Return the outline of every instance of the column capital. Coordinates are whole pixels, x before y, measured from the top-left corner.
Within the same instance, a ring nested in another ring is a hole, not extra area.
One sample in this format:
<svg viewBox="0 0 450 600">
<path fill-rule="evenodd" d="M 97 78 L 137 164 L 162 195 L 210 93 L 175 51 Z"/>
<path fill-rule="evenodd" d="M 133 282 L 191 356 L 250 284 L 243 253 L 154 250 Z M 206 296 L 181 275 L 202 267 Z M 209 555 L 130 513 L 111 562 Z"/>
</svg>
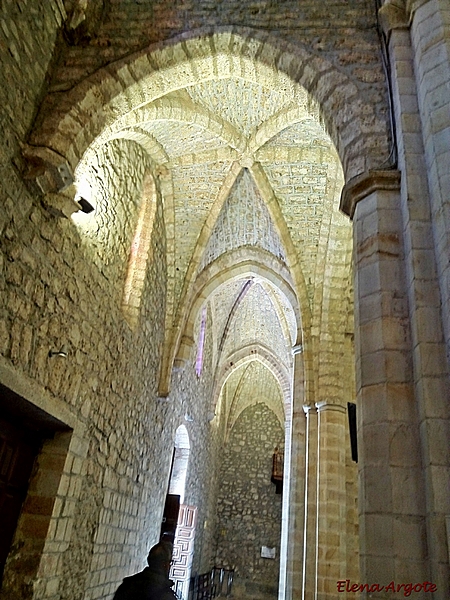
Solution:
<svg viewBox="0 0 450 600">
<path fill-rule="evenodd" d="M 327 411 L 334 411 L 344 413 L 346 412 L 346 408 L 342 405 L 333 403 L 326 400 L 322 401 L 320 401 L 315 403 L 316 408 L 318 413 L 322 412 Z"/>
<path fill-rule="evenodd" d="M 340 206 L 340 210 L 352 219 L 353 218 L 357 203 L 373 193 L 381 190 L 386 191 L 398 191 L 400 187 L 401 173 L 395 169 L 387 170 L 370 170 L 354 177 L 344 185 L 341 195 Z"/>
<path fill-rule="evenodd" d="M 313 407 L 313 406 L 304 404 L 302 408 L 306 416 L 308 416 L 310 411 Z"/>
<path fill-rule="evenodd" d="M 387 37 L 393 29 L 409 29 L 409 20 L 405 0 L 387 0 L 379 10 L 378 13 L 381 25 Z"/>
</svg>

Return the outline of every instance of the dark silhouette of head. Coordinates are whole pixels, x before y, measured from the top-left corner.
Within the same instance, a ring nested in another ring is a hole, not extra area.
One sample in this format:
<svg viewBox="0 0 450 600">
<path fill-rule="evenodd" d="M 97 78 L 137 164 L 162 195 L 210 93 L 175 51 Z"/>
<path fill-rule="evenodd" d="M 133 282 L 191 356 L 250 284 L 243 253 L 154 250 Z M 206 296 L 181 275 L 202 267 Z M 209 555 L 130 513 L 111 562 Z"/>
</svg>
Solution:
<svg viewBox="0 0 450 600">
<path fill-rule="evenodd" d="M 162 541 L 157 544 L 151 548 L 147 558 L 147 562 L 150 567 L 155 570 L 160 570 L 168 573 L 172 558 L 172 545 L 168 542 Z"/>
</svg>

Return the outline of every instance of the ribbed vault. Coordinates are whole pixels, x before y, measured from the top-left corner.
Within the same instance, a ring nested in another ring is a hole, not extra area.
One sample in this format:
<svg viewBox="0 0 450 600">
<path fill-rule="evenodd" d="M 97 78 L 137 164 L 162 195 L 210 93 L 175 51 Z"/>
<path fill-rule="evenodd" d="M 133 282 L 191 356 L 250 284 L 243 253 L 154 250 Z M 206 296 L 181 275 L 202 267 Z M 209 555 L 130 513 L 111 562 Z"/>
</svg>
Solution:
<svg viewBox="0 0 450 600">
<path fill-rule="evenodd" d="M 142 147 L 156 176 L 158 190 L 164 202 L 167 244 L 168 284 L 166 318 L 166 338 L 162 362 L 160 395 L 168 395 L 173 360 L 180 364 L 191 356 L 194 343 L 194 325 L 203 306 L 209 302 L 215 318 L 215 367 L 219 373 L 226 358 L 244 347 L 271 347 L 276 361 L 289 371 L 292 367 L 291 347 L 303 343 L 306 387 L 312 394 L 318 383 L 320 337 L 314 334 L 326 325 L 325 339 L 341 340 L 348 318 L 337 319 L 323 314 L 331 305 L 328 296 L 339 288 L 345 297 L 349 277 L 350 225 L 339 215 L 337 207 L 344 178 L 338 154 L 324 126 L 319 104 L 298 80 L 256 58 L 243 57 L 239 68 L 230 53 L 228 64 L 219 59 L 211 73 L 209 56 L 190 44 L 183 47 L 183 53 L 193 52 L 189 74 L 182 74 L 172 53 L 158 85 L 156 72 L 143 73 L 139 85 L 129 83 L 127 109 L 118 96 L 110 102 L 114 115 L 91 143 L 77 169 L 79 186 L 101 213 L 102 227 L 115 211 L 101 195 L 102 172 L 98 159 L 115 140 L 126 139 Z M 154 56 L 155 62 L 163 62 L 164 50 Z M 341 302 L 333 297 L 333 307 Z M 345 303 L 345 313 L 352 308 Z M 249 281 L 252 285 L 242 294 Z"/>
</svg>

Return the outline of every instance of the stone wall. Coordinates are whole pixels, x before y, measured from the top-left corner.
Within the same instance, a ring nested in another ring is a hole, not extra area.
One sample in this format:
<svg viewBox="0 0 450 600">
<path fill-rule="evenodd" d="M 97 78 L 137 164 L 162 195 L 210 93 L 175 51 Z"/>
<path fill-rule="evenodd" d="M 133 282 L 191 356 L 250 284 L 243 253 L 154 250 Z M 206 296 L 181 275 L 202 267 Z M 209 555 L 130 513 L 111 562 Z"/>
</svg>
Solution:
<svg viewBox="0 0 450 600">
<path fill-rule="evenodd" d="M 243 411 L 232 430 L 223 453 L 219 484 L 216 565 L 236 569 L 235 592 L 238 598 L 241 591 L 245 597 L 273 598 L 277 596 L 279 569 L 281 526 L 281 495 L 276 495 L 274 484 L 270 482 L 272 467 L 272 456 L 275 446 L 283 447 L 284 433 L 280 423 L 275 414 L 264 404 L 260 403 Z M 276 560 L 261 557 L 261 546 L 276 548 Z"/>
<path fill-rule="evenodd" d="M 106 187 L 115 218 L 105 225 L 122 247 L 111 254 L 108 244 L 92 243 L 72 221 L 53 218 L 22 186 L 19 203 L 9 196 L 2 200 L 2 265 L 1 350 L 6 361 L 25 377 L 31 377 L 44 393 L 66 404 L 69 413 L 84 424 L 87 459 L 72 461 L 68 471 L 78 475 L 77 485 L 60 492 L 54 520 L 71 521 L 64 534 L 55 524 L 50 528 L 50 541 L 59 539 L 63 545 L 55 546 L 51 572 L 42 572 L 37 586 L 41 597 L 47 597 L 46 577 L 61 576 L 60 597 L 81 598 L 87 588 L 96 597 L 101 597 L 113 590 L 114 582 L 132 561 L 141 561 L 150 539 L 156 538 L 166 484 L 154 456 L 164 454 L 171 441 L 171 430 L 160 436 L 156 432 L 163 432 L 166 414 L 156 399 L 156 384 L 162 338 L 165 295 L 165 236 L 161 202 L 157 210 L 152 245 L 153 260 L 148 270 L 140 331 L 134 336 L 121 312 L 120 283 L 124 281 L 127 253 L 135 221 L 145 163 L 142 151 L 132 143 L 121 142 L 115 146 L 116 157 L 111 156 L 111 170 L 120 169 L 113 161 L 120 160 L 128 175 L 127 179 L 99 175 Z M 66 346 L 69 358 L 49 358 L 48 352 Z"/>
<path fill-rule="evenodd" d="M 328 2 L 326 12 L 313 0 L 285 1 L 281 11 L 279 3 L 268 0 L 241 2 L 237 0 L 222 1 L 198 0 L 170 2 L 163 0 L 150 3 L 138 3 L 133 0 L 124 0 L 112 3 L 89 45 L 71 46 L 61 59 L 53 84 L 58 89 L 71 87 L 74 82 L 87 76 L 105 64 L 147 46 L 202 27 L 234 26 L 266 31 L 292 42 L 302 41 L 319 54 L 331 56 L 347 71 L 354 71 L 356 78 L 363 82 L 373 82 L 379 78 L 378 67 L 378 52 L 374 49 L 377 43 L 374 6 L 372 0 L 356 1 L 335 0 Z"/>
<path fill-rule="evenodd" d="M 203 367 L 200 377 L 195 373 L 195 358 L 198 341 L 200 317 L 197 321 L 194 348 L 189 361 L 182 370 L 176 371 L 173 376 L 170 398 L 180 406 L 179 412 L 183 420 L 186 413 L 193 421 L 184 422 L 189 434 L 190 448 L 190 455 L 187 474 L 184 503 L 198 508 L 192 573 L 204 573 L 212 567 L 214 538 L 216 517 L 218 454 L 223 434 L 216 422 L 210 422 L 211 398 L 215 365 L 213 361 L 213 342 L 214 328 L 211 311 L 208 310 L 206 323 Z"/>
<path fill-rule="evenodd" d="M 2 110 L 0 114 L 1 129 L 3 133 L 0 142 L 0 147 L 5 154 L 1 158 L 2 167 L 6 166 L 6 160 L 12 156 L 17 147 L 16 132 L 22 140 L 31 125 L 40 101 L 46 90 L 47 75 L 53 64 L 53 54 L 59 28 L 63 21 L 64 15 L 57 0 L 50 0 L 44 3 L 37 3 L 32 0 L 25 0 L 18 2 L 14 0 L 6 0 L 2 5 L 0 35 L 1 47 L 0 99 Z"/>
<path fill-rule="evenodd" d="M 164 324 L 166 284 L 165 231 L 162 202 L 158 198 L 138 331 L 131 331 L 122 309 L 122 296 L 131 244 L 141 204 L 143 175 L 151 167 L 144 151 L 131 141 L 117 140 L 102 147 L 84 171 L 77 172 L 77 180 L 88 186 L 96 212 L 89 215 L 78 214 L 73 220 L 57 218 L 46 211 L 34 189 L 26 186 L 20 172 L 23 166 L 19 153 L 44 90 L 62 18 L 56 2 L 38 8 L 12 2 L 7 6 L 11 23 L 3 27 L 9 54 L 5 59 L 9 67 L 2 72 L 2 90 L 18 90 L 4 99 L 0 225 L 0 287 L 2 299 L 0 310 L 0 348 L 5 368 L 15 373 L 17 378 L 32 382 L 37 402 L 43 401 L 51 414 L 67 414 L 67 421 L 79 423 L 80 431 L 74 434 L 62 468 L 61 478 L 38 571 L 22 579 L 13 575 L 24 541 L 17 538 L 1 597 L 78 598 L 108 598 L 123 577 L 142 567 L 148 548 L 157 541 L 168 480 L 175 431 L 187 412 L 194 417 L 187 425 L 192 449 L 187 481 L 185 502 L 198 507 L 198 524 L 193 570 L 203 572 L 212 565 L 216 494 L 217 454 L 222 432 L 208 421 L 212 388 L 212 327 L 207 328 L 204 369 L 201 378 L 196 377 L 193 356 L 185 369 L 174 374 L 172 394 L 168 400 L 157 399 L 156 390 Z M 49 359 L 48 352 L 66 345 L 69 359 Z M 34 68 L 27 68 L 32 59 Z"/>
</svg>

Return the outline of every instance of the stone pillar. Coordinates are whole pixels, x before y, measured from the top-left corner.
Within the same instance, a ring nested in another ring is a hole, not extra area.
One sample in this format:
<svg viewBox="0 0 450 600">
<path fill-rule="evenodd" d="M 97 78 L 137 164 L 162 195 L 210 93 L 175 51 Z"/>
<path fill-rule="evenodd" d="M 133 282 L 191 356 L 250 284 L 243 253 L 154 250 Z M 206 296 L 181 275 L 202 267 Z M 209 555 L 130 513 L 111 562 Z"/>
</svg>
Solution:
<svg viewBox="0 0 450 600">
<path fill-rule="evenodd" d="M 447 540 L 445 530 L 445 518 L 450 512 L 450 394 L 444 335 L 445 330 L 448 318 L 445 299 L 441 302 L 438 273 L 434 241 L 432 225 L 433 221 L 428 181 L 433 185 L 427 168 L 425 147 L 429 134 L 424 133 L 419 108 L 418 95 L 423 82 L 416 83 L 417 77 L 410 27 L 411 17 L 420 22 L 426 20 L 428 25 L 421 24 L 418 29 L 425 29 L 428 44 L 439 47 L 438 21 L 439 1 L 415 2 L 415 10 L 408 15 L 397 0 L 388 2 L 380 11 L 389 44 L 394 109 L 396 116 L 396 129 L 399 167 L 402 173 L 401 198 L 401 209 L 405 255 L 405 269 L 411 330 L 414 386 L 420 429 L 419 440 L 423 470 L 423 486 L 426 490 L 426 521 L 429 576 L 445 598 L 450 596 Z M 450 116 L 447 105 L 447 127 L 450 128 Z M 447 145 L 446 166 L 448 171 L 449 144 Z M 448 252 L 444 260 L 448 269 Z"/>
<path fill-rule="evenodd" d="M 283 486 L 282 511 L 282 519 L 280 549 L 280 572 L 278 594 L 280 600 L 284 600 L 291 597 L 292 583 L 292 565 L 290 560 L 292 557 L 292 553 L 290 549 L 290 544 L 292 545 L 294 540 L 290 533 L 290 528 L 291 518 L 290 514 L 291 492 L 291 473 L 292 451 L 292 432 L 293 426 L 292 403 L 289 416 L 286 414 L 285 427 L 285 440 Z"/>
<path fill-rule="evenodd" d="M 410 322 L 404 260 L 400 190 L 400 174 L 394 170 L 369 172 L 350 181 L 343 190 L 341 207 L 354 218 L 355 306 L 355 337 L 359 456 L 360 576 L 363 583 L 384 586 L 394 580 L 401 583 L 426 581 L 429 577 L 426 561 L 425 526 L 425 496 L 423 486 L 418 417 L 414 394 Z M 384 592 L 373 591 L 360 597 L 387 598 Z"/>
<path fill-rule="evenodd" d="M 423 139 L 424 151 L 433 219 L 435 251 L 439 278 L 444 330 L 447 348 L 447 355 L 450 356 L 450 262 L 448 258 L 450 254 L 450 173 L 449 169 L 450 143 L 450 24 L 448 0 L 406 0 L 406 16 L 410 29 L 410 39 L 417 91 L 417 96 Z"/>
<path fill-rule="evenodd" d="M 317 536 L 318 480 L 317 482 L 318 464 L 318 426 L 317 411 L 309 405 L 305 405 L 303 409 L 306 415 L 305 458 L 305 484 L 304 503 L 305 509 L 304 522 L 303 541 L 304 549 L 303 554 L 302 577 L 302 585 L 300 598 L 303 600 L 311 600 L 317 598 L 317 565 L 318 559 Z"/>
<path fill-rule="evenodd" d="M 318 491 L 317 504 L 317 598 L 337 599 L 342 597 L 337 588 L 337 582 L 346 578 L 346 531 L 347 527 L 346 500 L 346 444 L 347 418 L 346 409 L 338 404 L 323 401 L 316 403 L 318 418 L 318 462 L 317 487 Z"/>
<path fill-rule="evenodd" d="M 301 597 L 304 546 L 303 539 L 305 511 L 306 459 L 306 448 L 307 432 L 303 407 L 305 390 L 304 389 L 304 373 L 303 350 L 302 345 L 298 345 L 293 348 L 294 361 L 292 393 L 292 419 L 290 429 L 290 440 L 286 439 L 285 456 L 288 456 L 288 448 L 290 456 L 285 464 L 289 463 L 289 478 L 284 487 L 282 539 L 282 550 L 285 554 L 285 559 L 281 557 L 280 566 L 280 585 L 279 596 L 281 600 Z"/>
</svg>

